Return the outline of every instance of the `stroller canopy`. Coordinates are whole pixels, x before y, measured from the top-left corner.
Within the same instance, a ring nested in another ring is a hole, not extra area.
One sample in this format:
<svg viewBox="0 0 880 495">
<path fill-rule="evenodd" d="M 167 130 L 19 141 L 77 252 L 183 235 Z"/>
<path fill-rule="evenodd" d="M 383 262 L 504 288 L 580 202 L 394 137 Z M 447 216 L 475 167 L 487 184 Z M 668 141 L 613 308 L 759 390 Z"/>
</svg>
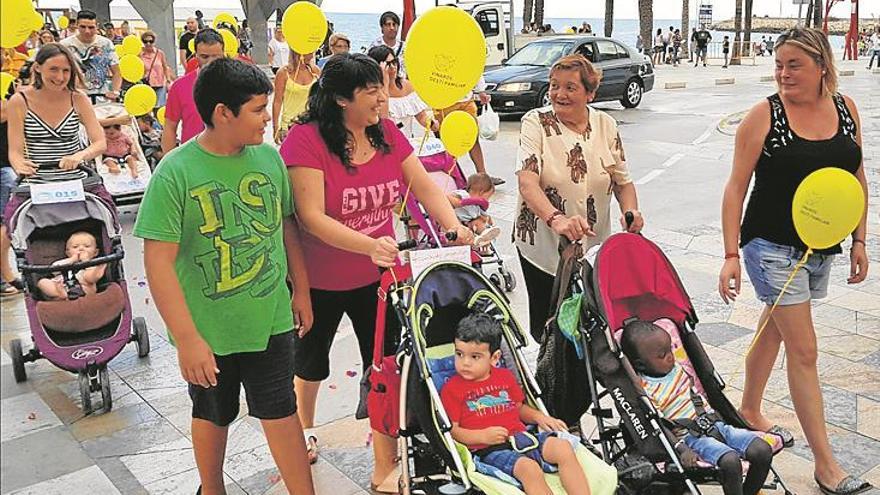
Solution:
<svg viewBox="0 0 880 495">
<path fill-rule="evenodd" d="M 86 191 L 84 201 L 64 203 L 34 205 L 30 200 L 26 200 L 15 212 L 10 223 L 12 246 L 16 249 L 27 249 L 29 238 L 34 231 L 66 223 L 89 219 L 101 221 L 109 238 L 114 238 L 120 236 L 120 227 L 115 214 L 115 208 L 96 195 Z"/>
<path fill-rule="evenodd" d="M 612 331 L 621 328 L 625 320 L 634 317 L 648 321 L 654 321 L 660 318 L 670 318 L 681 326 L 688 318 L 694 323 L 696 318 L 692 304 L 673 266 L 657 245 L 638 234 L 620 233 L 608 238 L 598 252 L 593 269 L 593 284 L 596 302 Z"/>
</svg>

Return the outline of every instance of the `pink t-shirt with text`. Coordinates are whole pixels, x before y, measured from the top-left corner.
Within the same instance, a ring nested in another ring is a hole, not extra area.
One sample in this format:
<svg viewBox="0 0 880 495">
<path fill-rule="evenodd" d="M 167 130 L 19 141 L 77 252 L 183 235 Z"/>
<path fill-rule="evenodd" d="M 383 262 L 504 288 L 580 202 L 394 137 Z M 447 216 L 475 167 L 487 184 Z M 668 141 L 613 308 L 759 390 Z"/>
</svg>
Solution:
<svg viewBox="0 0 880 495">
<path fill-rule="evenodd" d="M 394 235 L 392 210 L 405 193 L 406 185 L 402 171 L 402 162 L 414 151 L 409 142 L 392 121 L 383 118 L 382 125 L 385 140 L 391 147 L 390 153 L 384 155 L 380 150 L 366 163 L 356 166 L 354 173 L 348 172 L 338 157 L 330 152 L 320 135 L 316 123 L 293 126 L 280 149 L 280 153 L 287 167 L 305 167 L 322 170 L 324 178 L 325 213 L 345 226 L 374 238 Z M 311 287 L 324 290 L 348 290 L 366 286 L 379 280 L 379 269 L 368 256 L 336 248 L 303 231 L 303 247 Z"/>
<path fill-rule="evenodd" d="M 174 81 L 169 90 L 166 105 L 166 119 L 181 122 L 181 145 L 200 133 L 205 127 L 196 107 L 193 94 L 194 87 L 199 71 L 194 71 Z"/>
</svg>

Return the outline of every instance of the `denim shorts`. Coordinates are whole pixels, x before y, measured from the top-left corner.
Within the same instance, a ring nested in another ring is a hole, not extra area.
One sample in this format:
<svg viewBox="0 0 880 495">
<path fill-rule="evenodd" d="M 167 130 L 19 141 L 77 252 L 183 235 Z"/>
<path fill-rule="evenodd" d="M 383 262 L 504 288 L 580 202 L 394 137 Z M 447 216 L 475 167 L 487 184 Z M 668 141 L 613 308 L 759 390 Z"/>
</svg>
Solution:
<svg viewBox="0 0 880 495">
<path fill-rule="evenodd" d="M 11 191 L 15 187 L 17 176 L 14 170 L 10 167 L 2 167 L 0 170 L 0 219 L 2 219 L 2 214 L 11 195 Z"/>
<path fill-rule="evenodd" d="M 221 372 L 217 375 L 217 385 L 207 388 L 189 383 L 189 394 L 193 402 L 192 417 L 209 421 L 218 426 L 225 427 L 235 420 L 239 413 L 240 389 L 244 386 L 249 415 L 262 420 L 279 419 L 289 417 L 296 413 L 296 399 L 293 387 L 293 331 L 270 336 L 265 351 L 236 353 L 222 356 L 215 356 L 217 367 Z"/>
<path fill-rule="evenodd" d="M 525 457 L 533 460 L 539 464 L 545 473 L 554 473 L 558 471 L 557 466 L 544 461 L 541 453 L 545 443 L 548 438 L 556 436 L 556 432 L 540 432 L 534 435 L 526 432 L 521 432 L 513 435 L 511 438 L 518 446 L 530 445 L 534 445 L 534 439 L 537 439 L 537 447 L 531 448 L 523 453 L 512 449 L 505 449 L 495 450 L 479 457 L 479 461 L 496 468 L 508 475 L 514 478 L 514 469 L 516 464 L 519 459 Z"/>
<path fill-rule="evenodd" d="M 758 299 L 767 305 L 771 305 L 775 302 L 792 271 L 803 256 L 804 251 L 797 248 L 777 244 L 761 238 L 754 238 L 742 248 L 745 266 Z M 833 255 L 811 254 L 806 262 L 798 271 L 780 299 L 779 305 L 789 305 L 800 304 L 811 300 L 825 298 L 827 292 Z"/>
<path fill-rule="evenodd" d="M 712 465 L 717 466 L 719 459 L 729 452 L 734 452 L 738 453 L 740 457 L 744 456 L 746 450 L 754 440 L 763 441 L 760 437 L 753 432 L 748 430 L 733 427 L 721 421 L 717 421 L 714 425 L 721 434 L 725 441 L 724 444 L 711 436 L 706 435 L 702 436 L 695 436 L 689 433 L 684 438 L 685 444 L 704 460 Z"/>
</svg>

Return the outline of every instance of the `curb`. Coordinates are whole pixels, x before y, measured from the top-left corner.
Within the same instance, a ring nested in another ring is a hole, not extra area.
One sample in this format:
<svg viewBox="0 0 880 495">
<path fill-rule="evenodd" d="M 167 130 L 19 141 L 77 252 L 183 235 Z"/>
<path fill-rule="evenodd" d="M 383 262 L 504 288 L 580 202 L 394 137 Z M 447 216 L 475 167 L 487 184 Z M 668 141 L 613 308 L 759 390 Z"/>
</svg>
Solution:
<svg viewBox="0 0 880 495">
<path fill-rule="evenodd" d="M 855 75 L 855 71 L 853 70 L 841 70 L 838 72 L 839 76 L 853 76 Z"/>
<path fill-rule="evenodd" d="M 771 82 L 775 81 L 775 77 L 773 76 L 761 76 L 760 81 L 761 82 Z"/>
<path fill-rule="evenodd" d="M 723 85 L 730 85 L 735 84 L 735 78 L 717 78 L 719 79 L 715 79 L 715 84 L 716 86 Z"/>
<path fill-rule="evenodd" d="M 880 67 L 878 67 L 873 69 L 872 70 L 872 74 L 880 74 Z"/>
<path fill-rule="evenodd" d="M 686 82 L 666 82 L 664 88 L 667 89 L 684 89 L 688 86 Z"/>
</svg>

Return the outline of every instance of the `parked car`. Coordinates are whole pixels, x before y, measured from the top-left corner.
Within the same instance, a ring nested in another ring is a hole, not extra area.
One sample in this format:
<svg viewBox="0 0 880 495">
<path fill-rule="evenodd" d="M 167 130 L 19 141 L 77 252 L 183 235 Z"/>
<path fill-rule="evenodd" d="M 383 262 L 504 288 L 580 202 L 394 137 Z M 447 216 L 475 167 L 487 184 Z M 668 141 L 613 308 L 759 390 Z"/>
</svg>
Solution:
<svg viewBox="0 0 880 495">
<path fill-rule="evenodd" d="M 583 55 L 604 73 L 594 102 L 619 100 L 626 108 L 633 108 L 639 105 L 645 92 L 653 90 L 655 77 L 653 65 L 648 57 L 620 42 L 609 38 L 589 35 L 556 36 L 554 37 L 530 42 L 520 49 L 500 66 L 488 68 L 484 75 L 487 85 L 487 92 L 492 98 L 492 107 L 496 112 L 509 113 L 520 113 L 550 104 L 548 93 L 550 67 L 563 56 L 578 53 Z"/>
</svg>

